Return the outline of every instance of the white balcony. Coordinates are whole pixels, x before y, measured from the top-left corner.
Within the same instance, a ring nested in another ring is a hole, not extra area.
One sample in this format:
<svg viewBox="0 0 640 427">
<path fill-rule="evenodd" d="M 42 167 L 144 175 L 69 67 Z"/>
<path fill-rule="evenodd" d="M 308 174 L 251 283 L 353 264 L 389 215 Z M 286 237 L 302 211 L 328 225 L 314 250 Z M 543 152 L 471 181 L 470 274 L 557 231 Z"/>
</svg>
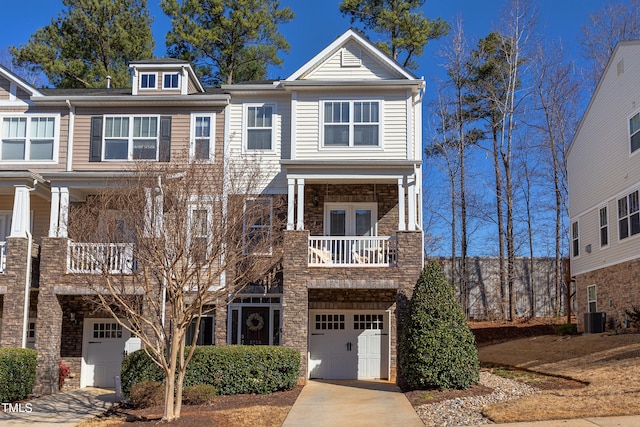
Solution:
<svg viewBox="0 0 640 427">
<path fill-rule="evenodd" d="M 329 267 L 385 267 L 396 266 L 397 258 L 397 241 L 395 237 L 385 236 L 350 236 L 346 237 L 328 236 L 309 236 L 308 266 Z"/>
<path fill-rule="evenodd" d="M 1 241 L 3 242 L 0 242 L 0 273 L 5 273 L 6 269 L 6 264 L 7 246 L 5 241 Z"/>
<path fill-rule="evenodd" d="M 111 274 L 130 274 L 134 271 L 135 265 L 134 254 L 134 245 L 131 243 L 80 243 L 69 241 L 68 250 L 67 269 L 68 273 L 83 274 L 101 274 L 105 271 Z"/>
</svg>

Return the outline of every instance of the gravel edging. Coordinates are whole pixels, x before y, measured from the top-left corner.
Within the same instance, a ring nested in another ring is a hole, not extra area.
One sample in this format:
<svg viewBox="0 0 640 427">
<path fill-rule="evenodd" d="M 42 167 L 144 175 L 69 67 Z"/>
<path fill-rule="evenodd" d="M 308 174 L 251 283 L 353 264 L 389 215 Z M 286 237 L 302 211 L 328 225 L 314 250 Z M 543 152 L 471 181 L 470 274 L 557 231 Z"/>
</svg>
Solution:
<svg viewBox="0 0 640 427">
<path fill-rule="evenodd" d="M 482 410 L 486 405 L 515 399 L 540 392 L 540 390 L 520 382 L 508 379 L 483 371 L 480 375 L 480 384 L 495 390 L 491 393 L 486 395 L 452 399 L 432 404 L 423 404 L 414 409 L 427 427 L 466 426 L 484 424 L 489 424 L 491 421 L 482 415 Z"/>
</svg>

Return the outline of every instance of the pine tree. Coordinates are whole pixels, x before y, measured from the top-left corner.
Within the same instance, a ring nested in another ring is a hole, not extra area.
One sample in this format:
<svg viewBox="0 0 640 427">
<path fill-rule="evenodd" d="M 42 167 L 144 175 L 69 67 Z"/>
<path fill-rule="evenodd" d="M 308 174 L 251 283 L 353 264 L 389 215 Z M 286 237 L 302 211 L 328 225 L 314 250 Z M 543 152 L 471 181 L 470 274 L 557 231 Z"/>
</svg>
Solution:
<svg viewBox="0 0 640 427">
<path fill-rule="evenodd" d="M 455 298 L 453 289 L 447 281 L 442 268 L 434 261 L 430 261 L 415 285 L 413 296 L 408 304 L 400 343 L 399 362 L 402 375 L 411 389 L 465 389 L 479 381 L 479 363 L 474 337 L 467 323 L 461 307 Z"/>
</svg>

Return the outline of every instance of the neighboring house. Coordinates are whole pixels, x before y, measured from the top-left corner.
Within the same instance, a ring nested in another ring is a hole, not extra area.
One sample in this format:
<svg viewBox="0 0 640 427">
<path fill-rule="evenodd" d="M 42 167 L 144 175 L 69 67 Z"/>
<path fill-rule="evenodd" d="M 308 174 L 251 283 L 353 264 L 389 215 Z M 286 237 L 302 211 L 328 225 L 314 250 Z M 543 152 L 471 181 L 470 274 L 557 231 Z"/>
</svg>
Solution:
<svg viewBox="0 0 640 427">
<path fill-rule="evenodd" d="M 571 275 L 576 280 L 577 304 L 577 317 L 580 327 L 584 327 L 584 312 L 606 313 L 608 327 L 626 327 L 625 311 L 640 305 L 640 52 L 640 40 L 618 43 L 604 71 L 567 153 L 569 188 L 570 219 Z"/>
<path fill-rule="evenodd" d="M 88 292 L 77 276 L 93 273 L 74 266 L 71 254 L 79 243 L 69 240 L 69 204 L 83 202 L 109 179 L 131 168 L 137 158 L 166 163 L 185 149 L 220 166 L 221 160 L 252 156 L 270 176 L 257 196 L 267 203 L 277 196 L 287 201 L 284 253 L 279 270 L 261 284 L 250 285 L 227 306 L 216 307 L 215 315 L 205 321 L 199 342 L 205 344 L 281 345 L 298 349 L 302 355 L 301 382 L 309 378 L 397 379 L 398 322 L 423 266 L 421 143 L 423 81 L 407 71 L 351 29 L 285 80 L 228 85 L 218 89 L 203 89 L 188 62 L 166 59 L 132 63 L 133 89 L 37 89 L 0 67 L 0 229 L 2 242 L 0 284 L 0 346 L 23 347 L 23 330 L 38 352 L 37 392 L 46 393 L 56 391 L 58 360 L 63 360 L 75 372 L 74 386 L 112 386 L 123 353 L 141 345 L 111 320 L 89 310 L 82 296 Z M 195 128 L 208 127 L 209 143 L 196 146 Z M 135 138 L 139 128 L 147 129 L 143 146 Z"/>
</svg>

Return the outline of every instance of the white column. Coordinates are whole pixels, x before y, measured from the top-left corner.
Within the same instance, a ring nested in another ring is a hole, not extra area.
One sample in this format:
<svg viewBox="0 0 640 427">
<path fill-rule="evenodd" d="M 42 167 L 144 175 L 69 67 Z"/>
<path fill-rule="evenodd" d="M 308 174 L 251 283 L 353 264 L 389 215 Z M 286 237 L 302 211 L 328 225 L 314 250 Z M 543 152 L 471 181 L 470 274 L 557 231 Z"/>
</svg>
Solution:
<svg viewBox="0 0 640 427">
<path fill-rule="evenodd" d="M 295 220 L 294 216 L 295 194 L 295 179 L 289 177 L 288 182 L 288 195 L 287 226 L 287 230 L 294 230 Z"/>
<path fill-rule="evenodd" d="M 414 176 L 408 183 L 408 230 L 412 231 L 416 230 L 416 178 L 415 174 Z"/>
<path fill-rule="evenodd" d="M 48 237 L 58 237 L 59 208 L 60 204 L 60 198 L 59 187 L 51 187 L 51 193 L 50 216 L 50 225 Z"/>
<path fill-rule="evenodd" d="M 28 186 L 22 185 L 15 186 L 14 201 L 12 219 L 11 232 L 10 237 L 27 237 L 27 231 L 29 231 L 30 215 L 30 196 L 29 191 L 31 190 Z"/>
<path fill-rule="evenodd" d="M 399 219 L 398 228 L 399 231 L 406 231 L 405 208 L 405 198 L 404 181 L 404 177 L 398 179 L 398 221 Z"/>
<path fill-rule="evenodd" d="M 68 187 L 60 187 L 60 211 L 59 216 L 58 237 L 68 238 L 68 226 L 69 204 L 69 192 Z"/>
<path fill-rule="evenodd" d="M 304 230 L 304 179 L 297 179 L 298 200 L 297 201 L 298 205 L 297 206 L 297 217 L 296 230 Z"/>
</svg>

